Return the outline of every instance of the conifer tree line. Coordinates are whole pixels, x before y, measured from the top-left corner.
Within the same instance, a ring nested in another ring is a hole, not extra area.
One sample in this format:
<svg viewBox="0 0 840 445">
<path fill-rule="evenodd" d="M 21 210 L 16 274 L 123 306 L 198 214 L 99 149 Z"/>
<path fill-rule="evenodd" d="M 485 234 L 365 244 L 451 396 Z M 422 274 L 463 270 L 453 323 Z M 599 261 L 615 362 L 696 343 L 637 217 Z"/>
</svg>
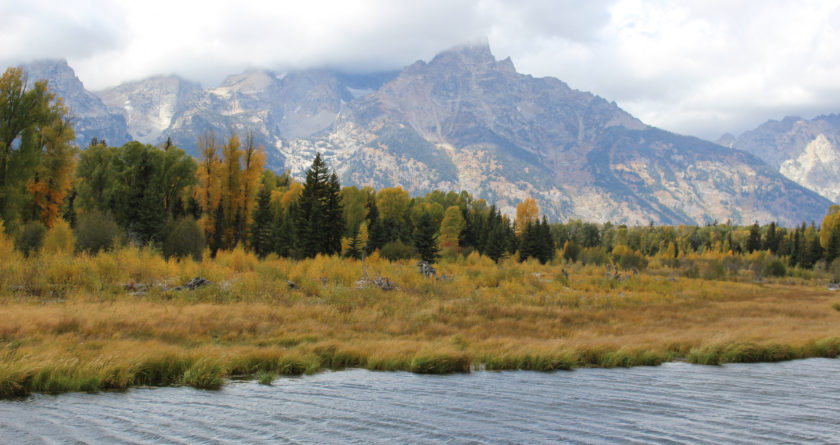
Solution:
<svg viewBox="0 0 840 445">
<path fill-rule="evenodd" d="M 631 226 L 575 221 L 551 223 L 540 212 L 535 199 L 527 198 L 517 205 L 514 218 L 468 193 L 434 191 L 414 198 L 402 188 L 341 187 L 337 173 L 317 153 L 302 183 L 285 173 L 279 175 L 265 168 L 265 152 L 252 135 L 233 132 L 223 138 L 208 132 L 198 139 L 199 159 L 194 159 L 168 141 L 160 146 L 131 142 L 117 148 L 95 138 L 83 151 L 73 145 L 75 136 L 66 106 L 40 82 L 29 85 L 21 69 L 8 69 L 0 79 L 0 218 L 4 231 L 15 238 L 21 251 L 36 250 L 47 231 L 63 227 L 73 231 L 77 250 L 94 252 L 113 247 L 116 243 L 157 246 L 166 256 L 200 256 L 241 246 L 263 257 L 271 255 L 299 259 L 324 254 L 358 259 L 375 253 L 390 260 L 415 258 L 433 262 L 442 257 L 455 258 L 476 252 L 497 262 L 509 258 L 547 263 L 558 259 L 598 264 L 609 263 L 642 269 L 650 257 L 678 259 L 693 254 L 744 255 L 763 250 L 787 266 L 805 269 L 830 265 L 840 257 L 840 206 L 832 206 L 823 221 L 785 229 L 775 224 L 743 226 L 715 223 L 704 226 Z"/>
</svg>

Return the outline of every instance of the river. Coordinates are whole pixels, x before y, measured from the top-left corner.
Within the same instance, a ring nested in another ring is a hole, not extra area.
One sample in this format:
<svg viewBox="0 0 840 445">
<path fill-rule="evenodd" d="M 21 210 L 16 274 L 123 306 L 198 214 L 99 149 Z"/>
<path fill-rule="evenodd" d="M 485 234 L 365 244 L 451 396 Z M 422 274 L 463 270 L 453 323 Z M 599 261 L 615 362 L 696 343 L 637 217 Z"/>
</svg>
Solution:
<svg viewBox="0 0 840 445">
<path fill-rule="evenodd" d="M 0 444 L 74 443 L 187 443 L 559 443 L 840 443 L 840 360 L 811 359 L 779 363 L 734 364 L 717 367 L 670 363 L 661 366 L 620 369 L 581 369 L 569 372 L 476 372 L 469 374 L 435 376 L 396 372 L 373 372 L 356 369 L 298 377 L 279 377 L 270 387 L 252 381 L 230 382 L 220 391 L 204 391 L 185 387 L 139 388 L 120 393 L 36 395 L 20 400 L 0 401 Z"/>
</svg>

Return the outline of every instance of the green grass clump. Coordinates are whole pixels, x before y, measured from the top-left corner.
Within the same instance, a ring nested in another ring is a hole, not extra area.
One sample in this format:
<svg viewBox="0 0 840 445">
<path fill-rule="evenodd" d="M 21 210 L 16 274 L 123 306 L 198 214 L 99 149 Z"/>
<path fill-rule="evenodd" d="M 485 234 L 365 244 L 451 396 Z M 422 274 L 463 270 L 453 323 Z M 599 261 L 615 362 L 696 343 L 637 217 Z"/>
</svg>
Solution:
<svg viewBox="0 0 840 445">
<path fill-rule="evenodd" d="M 224 372 L 222 367 L 219 363 L 207 360 L 202 360 L 195 363 L 188 369 L 184 373 L 182 379 L 182 383 L 198 389 L 212 389 L 210 390 L 220 389 L 224 383 Z"/>
<path fill-rule="evenodd" d="M 28 396 L 30 393 L 27 382 L 27 374 L 17 369 L 13 369 L 9 366 L 0 367 L 0 398 L 8 398 Z"/>
<path fill-rule="evenodd" d="M 576 361 L 567 354 L 547 355 L 527 355 L 513 355 L 491 356 L 485 357 L 482 361 L 485 369 L 493 371 L 510 370 L 526 370 L 548 372 L 559 370 L 570 370 L 574 368 Z"/>
<path fill-rule="evenodd" d="M 365 367 L 367 360 L 365 356 L 360 352 L 346 349 L 339 349 L 334 345 L 330 345 L 325 347 L 315 347 L 314 352 L 318 355 L 321 367 L 331 369 L 339 369 Z"/>
<path fill-rule="evenodd" d="M 469 372 L 470 370 L 472 361 L 468 356 L 456 354 L 436 354 L 432 355 L 419 355 L 414 357 L 409 364 L 409 371 L 422 374 L 441 374 L 461 372 Z"/>
<path fill-rule="evenodd" d="M 775 344 L 763 345 L 757 345 L 753 343 L 733 343 L 735 344 L 709 346 L 701 348 L 694 348 L 689 351 L 688 358 L 689 363 L 708 365 L 718 365 L 727 363 L 775 362 L 815 356 L 812 352 L 791 346 Z"/>
<path fill-rule="evenodd" d="M 276 376 L 273 372 L 267 371 L 259 371 L 256 376 L 259 383 L 265 385 L 271 385 Z"/>
<path fill-rule="evenodd" d="M 301 375 L 308 372 L 315 365 L 312 363 L 308 363 L 301 359 L 293 357 L 284 357 L 277 360 L 274 371 L 281 375 L 292 376 Z M 314 360 L 310 361 L 314 363 Z"/>
<path fill-rule="evenodd" d="M 164 355 L 145 359 L 138 364 L 134 372 L 135 376 L 134 382 L 136 385 L 159 386 L 164 386 L 177 384 L 190 366 L 190 361 L 183 357 L 172 354 Z"/>
</svg>

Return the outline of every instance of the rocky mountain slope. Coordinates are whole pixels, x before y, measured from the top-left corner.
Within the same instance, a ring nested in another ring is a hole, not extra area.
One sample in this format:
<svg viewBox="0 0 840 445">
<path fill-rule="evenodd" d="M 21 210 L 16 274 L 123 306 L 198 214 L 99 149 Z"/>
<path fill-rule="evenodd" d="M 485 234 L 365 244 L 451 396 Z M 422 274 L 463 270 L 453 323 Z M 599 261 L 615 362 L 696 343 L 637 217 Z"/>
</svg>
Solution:
<svg viewBox="0 0 840 445">
<path fill-rule="evenodd" d="M 529 196 L 536 198 L 543 213 L 554 219 L 578 218 L 634 224 L 663 223 L 709 223 L 715 220 L 742 223 L 778 221 L 788 225 L 822 217 L 831 202 L 791 181 L 753 155 L 690 137 L 677 135 L 647 126 L 612 103 L 589 93 L 574 90 L 560 80 L 518 74 L 510 60 L 496 60 L 487 45 L 462 46 L 442 53 L 429 62 L 419 61 L 399 72 L 352 76 L 328 70 L 313 70 L 281 74 L 256 69 L 228 77 L 219 87 L 205 89 L 176 77 L 158 77 L 120 86 L 97 93 L 109 110 L 102 116 L 122 115 L 133 138 L 151 143 L 171 137 L 177 145 L 194 153 L 198 135 L 211 130 L 223 138 L 233 129 L 242 133 L 250 130 L 266 148 L 271 169 L 287 169 L 300 178 L 318 151 L 338 172 L 344 185 L 381 187 L 400 186 L 416 194 L 434 190 L 466 190 L 513 214 L 516 203 Z"/>
<path fill-rule="evenodd" d="M 731 137 L 719 142 L 725 145 L 749 152 L 764 160 L 779 171 L 783 175 L 801 185 L 810 189 L 835 202 L 840 203 L 840 114 L 818 116 L 810 120 L 795 117 L 786 117 L 780 121 L 771 120 L 752 130 L 744 133 L 737 138 Z"/>
<path fill-rule="evenodd" d="M 87 146 L 92 138 L 105 139 L 109 144 L 120 145 L 132 139 L 127 127 L 126 119 L 121 113 L 106 106 L 99 97 L 86 90 L 71 67 L 63 60 L 56 61 L 46 60 L 30 63 L 22 66 L 30 82 L 47 79 L 49 88 L 63 98 L 69 109 L 76 134 L 77 143 L 82 147 Z"/>
</svg>

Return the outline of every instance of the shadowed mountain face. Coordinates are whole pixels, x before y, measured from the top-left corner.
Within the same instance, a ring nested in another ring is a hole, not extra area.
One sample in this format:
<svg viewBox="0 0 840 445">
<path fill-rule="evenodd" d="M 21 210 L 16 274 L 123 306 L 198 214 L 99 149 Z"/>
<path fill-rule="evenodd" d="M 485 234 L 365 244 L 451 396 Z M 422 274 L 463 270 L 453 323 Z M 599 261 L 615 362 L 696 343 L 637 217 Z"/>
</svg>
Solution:
<svg viewBox="0 0 840 445">
<path fill-rule="evenodd" d="M 99 97 L 85 89 L 82 82 L 77 78 L 74 71 L 63 59 L 59 61 L 39 61 L 28 64 L 22 66 L 30 83 L 40 80 L 48 80 L 48 87 L 64 100 L 69 109 L 78 144 L 83 147 L 87 146 L 92 138 L 105 139 L 110 145 L 121 145 L 133 138 L 128 131 L 125 117 L 119 111 L 113 110 L 106 106 Z"/>
<path fill-rule="evenodd" d="M 768 121 L 755 129 L 744 133 L 738 137 L 727 139 L 725 145 L 752 153 L 774 167 L 783 175 L 801 185 L 812 190 L 833 201 L 840 203 L 840 114 L 818 116 L 808 121 L 798 117 L 786 117 L 780 121 Z"/>
<path fill-rule="evenodd" d="M 327 70 L 310 70 L 279 75 L 268 71 L 250 71 L 227 78 L 219 87 L 206 89 L 174 77 L 158 77 L 120 86 L 99 93 L 109 112 L 124 115 L 133 138 L 154 143 L 170 137 L 177 145 L 194 154 L 198 135 L 211 130 L 224 139 L 231 129 L 243 133 L 251 130 L 267 150 L 270 169 L 289 171 L 300 178 L 318 151 L 341 176 L 342 184 L 380 187 L 399 186 L 417 194 L 435 190 L 465 190 L 513 214 L 516 204 L 528 196 L 537 199 L 541 212 L 555 219 L 577 218 L 634 224 L 663 223 L 702 223 L 731 220 L 736 223 L 779 221 L 787 226 L 822 217 L 831 202 L 787 179 L 754 156 L 697 139 L 652 128 L 602 98 L 575 90 L 555 78 L 535 78 L 517 73 L 510 59 L 497 61 L 486 45 L 460 47 L 441 53 L 428 63 L 419 61 L 397 73 L 349 75 Z"/>
</svg>

